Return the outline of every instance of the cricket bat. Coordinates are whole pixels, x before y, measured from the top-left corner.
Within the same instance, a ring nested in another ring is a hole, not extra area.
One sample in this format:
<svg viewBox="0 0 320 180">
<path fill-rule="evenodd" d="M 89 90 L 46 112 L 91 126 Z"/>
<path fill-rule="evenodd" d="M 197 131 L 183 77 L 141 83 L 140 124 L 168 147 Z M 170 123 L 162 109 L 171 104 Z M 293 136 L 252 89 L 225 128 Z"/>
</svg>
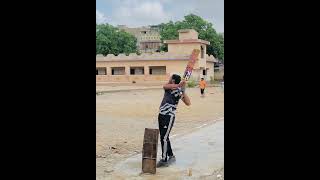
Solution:
<svg viewBox="0 0 320 180">
<path fill-rule="evenodd" d="M 195 49 L 193 50 L 187 65 L 183 76 L 182 79 L 186 81 L 188 81 L 192 74 L 193 68 L 200 52 L 200 50 L 199 49 Z M 182 95 L 182 90 L 183 92 L 184 90 L 184 88 L 177 88 L 181 90 L 180 95 Z"/>
<path fill-rule="evenodd" d="M 192 74 L 192 71 L 196 61 L 198 58 L 198 54 L 199 56 L 200 51 L 199 49 L 195 49 L 193 50 L 188 63 L 185 70 L 183 77 L 184 80 L 187 81 L 188 81 Z"/>
</svg>

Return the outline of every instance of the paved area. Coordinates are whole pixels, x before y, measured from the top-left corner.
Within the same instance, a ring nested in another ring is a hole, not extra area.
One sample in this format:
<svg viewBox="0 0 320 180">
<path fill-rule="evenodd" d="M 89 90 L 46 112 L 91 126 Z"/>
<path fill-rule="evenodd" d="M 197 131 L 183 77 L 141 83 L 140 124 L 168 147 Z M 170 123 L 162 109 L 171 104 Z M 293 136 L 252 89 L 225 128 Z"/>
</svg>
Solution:
<svg viewBox="0 0 320 180">
<path fill-rule="evenodd" d="M 174 154 L 177 156 L 177 162 L 169 167 L 163 168 L 157 168 L 157 172 L 156 175 L 151 175 L 141 174 L 141 154 L 133 156 L 122 162 L 116 165 L 115 169 L 114 178 L 137 179 L 209 179 L 223 179 L 224 157 L 224 120 L 222 119 L 211 125 L 204 124 L 198 127 L 200 129 L 192 133 L 172 140 Z M 158 157 L 160 157 L 161 149 L 159 145 L 158 152 Z"/>
</svg>

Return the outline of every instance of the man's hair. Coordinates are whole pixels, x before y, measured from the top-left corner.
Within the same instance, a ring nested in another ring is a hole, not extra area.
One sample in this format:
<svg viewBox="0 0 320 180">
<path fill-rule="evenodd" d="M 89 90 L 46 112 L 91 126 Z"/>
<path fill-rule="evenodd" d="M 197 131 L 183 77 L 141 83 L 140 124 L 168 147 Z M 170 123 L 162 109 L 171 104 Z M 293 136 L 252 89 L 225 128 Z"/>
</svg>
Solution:
<svg viewBox="0 0 320 180">
<path fill-rule="evenodd" d="M 172 81 L 173 79 L 175 84 L 179 84 L 181 80 L 181 77 L 179 75 L 175 74 L 172 75 Z"/>
<path fill-rule="evenodd" d="M 204 78 L 201 78 L 201 80 L 204 80 Z"/>
</svg>

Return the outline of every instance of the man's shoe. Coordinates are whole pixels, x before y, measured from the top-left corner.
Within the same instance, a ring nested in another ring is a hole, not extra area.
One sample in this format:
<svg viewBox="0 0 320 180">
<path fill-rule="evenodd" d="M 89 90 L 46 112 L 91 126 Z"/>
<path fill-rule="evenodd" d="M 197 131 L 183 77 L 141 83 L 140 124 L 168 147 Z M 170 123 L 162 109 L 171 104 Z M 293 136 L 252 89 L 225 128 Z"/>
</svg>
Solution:
<svg viewBox="0 0 320 180">
<path fill-rule="evenodd" d="M 157 163 L 157 167 L 168 167 L 169 163 L 168 165 L 168 162 L 162 159 Z"/>
<path fill-rule="evenodd" d="M 168 164 L 170 164 L 168 165 L 172 164 L 176 162 L 176 157 L 174 156 L 169 156 Z"/>
</svg>

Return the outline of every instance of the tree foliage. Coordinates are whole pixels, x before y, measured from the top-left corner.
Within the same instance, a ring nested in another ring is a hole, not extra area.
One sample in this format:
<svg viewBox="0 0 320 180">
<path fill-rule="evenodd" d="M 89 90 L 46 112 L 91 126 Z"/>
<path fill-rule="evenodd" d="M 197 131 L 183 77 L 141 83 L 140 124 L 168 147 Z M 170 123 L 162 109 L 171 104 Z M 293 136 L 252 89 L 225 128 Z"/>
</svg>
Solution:
<svg viewBox="0 0 320 180">
<path fill-rule="evenodd" d="M 192 14 L 190 14 L 186 16 L 185 15 L 184 20 L 175 22 L 169 21 L 171 22 L 159 24 L 160 30 L 161 40 L 169 40 L 178 39 L 178 30 L 183 29 L 192 29 L 196 30 L 199 34 L 199 39 L 202 39 L 210 42 L 210 44 L 207 48 L 207 53 L 214 56 L 219 59 L 222 60 L 224 59 L 224 39 L 222 35 L 217 33 L 212 24 L 204 20 L 200 17 L 196 15 Z M 167 51 L 167 45 L 163 45 L 160 50 Z"/>
<path fill-rule="evenodd" d="M 137 45 L 136 47 L 137 40 L 134 36 L 124 31 L 114 27 L 112 25 L 106 24 L 96 24 L 96 54 L 102 54 L 105 56 L 108 54 L 113 54 L 117 55 L 121 53 L 129 54 L 130 53 L 136 53 L 137 51 Z"/>
</svg>

